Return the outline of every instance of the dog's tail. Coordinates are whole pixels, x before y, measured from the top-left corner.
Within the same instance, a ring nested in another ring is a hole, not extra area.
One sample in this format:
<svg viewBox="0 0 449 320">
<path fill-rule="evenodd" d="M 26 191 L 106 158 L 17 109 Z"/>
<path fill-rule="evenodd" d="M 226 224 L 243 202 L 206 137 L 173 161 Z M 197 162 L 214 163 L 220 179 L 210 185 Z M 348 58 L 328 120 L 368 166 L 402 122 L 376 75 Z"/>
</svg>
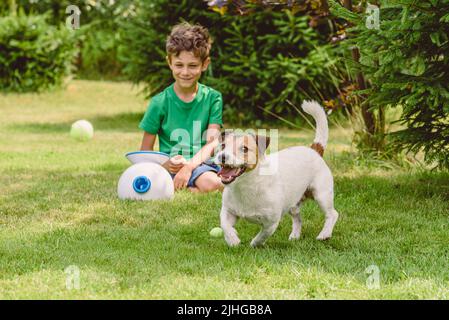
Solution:
<svg viewBox="0 0 449 320">
<path fill-rule="evenodd" d="M 318 102 L 314 101 L 308 101 L 304 100 L 302 104 L 302 109 L 313 117 L 316 123 L 316 129 L 315 138 L 312 145 L 311 144 L 311 148 L 318 152 L 323 157 L 324 150 L 327 144 L 328 138 L 328 123 L 326 114 L 323 109 Z"/>
</svg>

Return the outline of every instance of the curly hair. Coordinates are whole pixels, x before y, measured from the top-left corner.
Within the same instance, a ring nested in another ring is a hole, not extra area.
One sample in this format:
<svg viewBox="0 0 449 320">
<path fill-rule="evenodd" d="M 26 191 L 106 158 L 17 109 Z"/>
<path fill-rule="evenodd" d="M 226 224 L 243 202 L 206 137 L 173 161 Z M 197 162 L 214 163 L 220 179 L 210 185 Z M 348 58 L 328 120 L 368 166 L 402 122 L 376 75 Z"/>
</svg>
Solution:
<svg viewBox="0 0 449 320">
<path fill-rule="evenodd" d="M 174 26 L 166 42 L 166 51 L 169 58 L 173 55 L 178 56 L 181 51 L 190 51 L 203 62 L 209 57 L 212 41 L 207 28 L 200 25 L 192 25 L 186 22 L 184 22 Z"/>
</svg>

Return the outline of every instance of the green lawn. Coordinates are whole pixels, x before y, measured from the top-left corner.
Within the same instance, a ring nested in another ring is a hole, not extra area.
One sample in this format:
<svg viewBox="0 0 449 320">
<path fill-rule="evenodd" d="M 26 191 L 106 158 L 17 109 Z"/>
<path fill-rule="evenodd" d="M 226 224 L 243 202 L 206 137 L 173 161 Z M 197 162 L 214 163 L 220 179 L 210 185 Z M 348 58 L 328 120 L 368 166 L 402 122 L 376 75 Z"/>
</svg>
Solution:
<svg viewBox="0 0 449 320">
<path fill-rule="evenodd" d="M 121 174 L 129 165 L 123 154 L 139 149 L 141 135 L 137 126 L 147 104 L 130 85 L 121 83 L 73 81 L 66 90 L 40 95 L 0 95 L 0 299 L 42 298 L 47 299 L 137 298 L 162 299 L 384 299 L 449 299 L 449 177 L 448 173 L 426 172 L 416 169 L 404 169 L 388 163 L 357 159 L 350 146 L 350 132 L 342 128 L 331 128 L 329 145 L 325 157 L 334 172 L 336 185 L 335 207 L 341 213 L 332 239 L 326 242 L 315 241 L 325 219 L 314 202 L 307 202 L 302 210 L 303 232 L 300 241 L 292 242 L 287 241 L 291 228 L 290 217 L 286 217 L 264 248 L 252 249 L 249 244 L 258 227 L 242 220 L 236 225 L 243 244 L 236 248 L 228 248 L 223 239 L 211 238 L 208 231 L 219 224 L 221 193 L 202 195 L 181 191 L 169 202 L 140 202 L 118 201 L 116 193 L 116 184 Z M 70 124 L 79 118 L 92 121 L 96 131 L 93 140 L 83 143 L 72 140 L 69 136 Z M 311 143 L 313 134 L 310 130 L 299 131 L 281 130 L 280 147 Z M 67 275 L 65 271 L 70 265 L 79 270 L 79 289 L 66 288 Z M 374 277 L 365 271 L 372 265 L 379 267 L 379 288 L 366 285 Z"/>
</svg>

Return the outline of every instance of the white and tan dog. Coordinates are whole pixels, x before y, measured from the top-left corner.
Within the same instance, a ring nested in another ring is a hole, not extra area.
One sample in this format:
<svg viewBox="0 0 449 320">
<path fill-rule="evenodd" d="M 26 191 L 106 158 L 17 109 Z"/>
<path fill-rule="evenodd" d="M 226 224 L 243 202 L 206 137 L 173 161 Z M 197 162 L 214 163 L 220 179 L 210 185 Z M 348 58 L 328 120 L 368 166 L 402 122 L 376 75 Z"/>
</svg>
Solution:
<svg viewBox="0 0 449 320">
<path fill-rule="evenodd" d="M 222 135 L 221 150 L 216 154 L 215 162 L 223 167 L 218 174 L 225 185 L 220 216 L 221 226 L 224 232 L 225 239 L 229 246 L 235 246 L 241 243 L 234 226 L 239 217 L 261 225 L 262 229 L 252 241 L 251 246 L 263 245 L 267 238 L 275 232 L 283 215 L 288 211 L 292 217 L 293 225 L 289 240 L 299 239 L 301 230 L 300 206 L 303 199 L 311 195 L 318 203 L 325 215 L 324 227 L 317 237 L 318 240 L 325 240 L 331 237 L 334 226 L 338 218 L 338 213 L 334 208 L 333 198 L 334 194 L 332 173 L 322 157 L 328 138 L 328 125 L 326 115 L 321 106 L 316 101 L 304 101 L 302 105 L 303 110 L 314 117 L 316 124 L 316 132 L 314 143 L 309 147 L 301 146 L 291 147 L 269 155 L 264 155 L 265 150 L 269 143 L 269 138 L 250 134 L 241 135 L 230 133 Z M 271 166 L 276 161 L 277 169 L 273 174 L 266 174 L 266 168 Z"/>
</svg>

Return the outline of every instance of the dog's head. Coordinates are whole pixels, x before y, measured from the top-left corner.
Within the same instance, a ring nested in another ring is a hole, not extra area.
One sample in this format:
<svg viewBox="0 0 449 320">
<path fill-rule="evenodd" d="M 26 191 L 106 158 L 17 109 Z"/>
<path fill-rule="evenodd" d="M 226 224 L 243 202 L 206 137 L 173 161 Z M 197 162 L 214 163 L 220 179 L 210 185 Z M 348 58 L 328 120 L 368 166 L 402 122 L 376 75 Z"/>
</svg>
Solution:
<svg viewBox="0 0 449 320">
<path fill-rule="evenodd" d="M 260 160 L 263 156 L 270 140 L 268 137 L 252 134 L 239 134 L 231 132 L 223 132 L 220 139 L 220 147 L 214 162 L 222 167 L 218 174 L 221 178 L 223 184 L 229 184 L 246 172 L 246 173 L 256 168 Z"/>
</svg>

